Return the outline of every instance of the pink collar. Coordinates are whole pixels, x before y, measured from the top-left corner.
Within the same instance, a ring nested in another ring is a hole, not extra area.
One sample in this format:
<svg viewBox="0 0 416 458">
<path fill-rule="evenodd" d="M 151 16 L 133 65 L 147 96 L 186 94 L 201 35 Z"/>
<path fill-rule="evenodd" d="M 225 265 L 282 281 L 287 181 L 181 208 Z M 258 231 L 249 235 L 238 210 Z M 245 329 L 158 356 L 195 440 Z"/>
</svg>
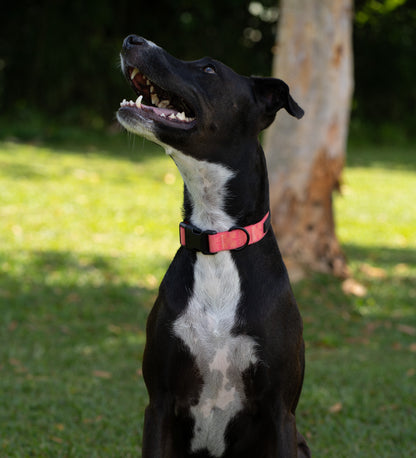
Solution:
<svg viewBox="0 0 416 458">
<path fill-rule="evenodd" d="M 214 254 L 220 251 L 235 250 L 240 250 L 263 239 L 270 227 L 270 212 L 267 212 L 261 221 L 252 225 L 244 227 L 233 227 L 228 231 L 224 232 L 208 231 L 203 231 L 191 224 L 184 222 L 180 222 L 180 244 L 191 250 L 201 251 L 204 254 Z"/>
</svg>

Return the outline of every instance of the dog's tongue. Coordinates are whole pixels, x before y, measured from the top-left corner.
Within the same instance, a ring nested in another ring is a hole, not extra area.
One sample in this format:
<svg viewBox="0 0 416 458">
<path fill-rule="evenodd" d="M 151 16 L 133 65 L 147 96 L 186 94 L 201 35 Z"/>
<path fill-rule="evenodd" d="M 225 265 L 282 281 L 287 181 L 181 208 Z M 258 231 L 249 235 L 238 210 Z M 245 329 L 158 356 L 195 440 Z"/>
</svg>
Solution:
<svg viewBox="0 0 416 458">
<path fill-rule="evenodd" d="M 161 108 L 153 106 L 148 106 L 144 104 L 141 105 L 142 108 L 147 110 L 151 110 L 156 114 L 160 116 L 164 116 L 167 117 L 173 114 L 174 115 L 176 115 L 178 112 L 176 110 L 167 108 Z"/>
<path fill-rule="evenodd" d="M 187 117 L 186 118 L 185 112 L 181 112 L 181 113 L 174 109 L 166 108 L 161 108 L 153 106 L 149 106 L 141 103 L 140 108 L 146 111 L 151 111 L 157 115 L 158 116 L 164 118 L 186 122 L 189 122 L 193 120 Z"/>
</svg>

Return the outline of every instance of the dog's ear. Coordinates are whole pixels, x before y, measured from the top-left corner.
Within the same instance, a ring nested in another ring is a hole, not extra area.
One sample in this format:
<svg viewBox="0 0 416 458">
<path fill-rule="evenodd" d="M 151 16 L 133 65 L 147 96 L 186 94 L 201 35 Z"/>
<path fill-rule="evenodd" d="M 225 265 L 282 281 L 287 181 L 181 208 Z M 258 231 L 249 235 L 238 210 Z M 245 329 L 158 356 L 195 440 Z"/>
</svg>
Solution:
<svg viewBox="0 0 416 458">
<path fill-rule="evenodd" d="M 254 94 L 257 101 L 262 106 L 264 114 L 264 122 L 260 129 L 268 127 L 272 123 L 277 112 L 282 108 L 283 108 L 291 115 L 299 119 L 304 115 L 304 111 L 294 100 L 290 95 L 288 85 L 280 79 L 272 78 L 252 77 L 254 88 Z"/>
</svg>

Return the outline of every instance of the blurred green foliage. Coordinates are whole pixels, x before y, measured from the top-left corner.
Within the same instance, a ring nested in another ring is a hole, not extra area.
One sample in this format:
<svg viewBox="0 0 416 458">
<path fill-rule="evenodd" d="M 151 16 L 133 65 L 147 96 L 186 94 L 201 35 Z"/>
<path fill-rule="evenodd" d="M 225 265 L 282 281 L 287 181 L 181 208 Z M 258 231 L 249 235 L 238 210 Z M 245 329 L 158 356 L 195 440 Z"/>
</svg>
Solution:
<svg viewBox="0 0 416 458">
<path fill-rule="evenodd" d="M 364 121 L 375 121 L 379 124 L 395 124 L 403 126 L 407 129 L 407 133 L 414 133 L 414 127 L 416 123 L 416 112 L 414 108 L 416 103 L 416 60 L 415 56 L 416 38 L 416 2 L 407 0 L 356 0 L 356 8 L 354 38 L 355 68 L 355 114 Z"/>
<path fill-rule="evenodd" d="M 41 117 L 41 124 L 58 122 L 101 128 L 111 122 L 120 99 L 129 97 L 129 90 L 118 70 L 118 55 L 123 38 L 130 33 L 137 33 L 158 43 L 174 55 L 183 59 L 194 59 L 207 55 L 220 59 L 242 74 L 270 75 L 273 48 L 278 20 L 278 0 L 245 1 L 237 0 L 225 0 L 221 2 L 181 0 L 173 2 L 166 0 L 149 2 L 125 0 L 114 2 L 107 0 L 37 0 L 23 0 L 4 4 L 0 18 L 0 115 L 25 124 Z M 410 131 L 414 121 L 416 60 L 413 55 L 416 42 L 416 3 L 408 0 L 355 0 L 355 28 L 354 32 L 356 91 L 353 116 L 372 122 L 406 124 Z"/>
</svg>

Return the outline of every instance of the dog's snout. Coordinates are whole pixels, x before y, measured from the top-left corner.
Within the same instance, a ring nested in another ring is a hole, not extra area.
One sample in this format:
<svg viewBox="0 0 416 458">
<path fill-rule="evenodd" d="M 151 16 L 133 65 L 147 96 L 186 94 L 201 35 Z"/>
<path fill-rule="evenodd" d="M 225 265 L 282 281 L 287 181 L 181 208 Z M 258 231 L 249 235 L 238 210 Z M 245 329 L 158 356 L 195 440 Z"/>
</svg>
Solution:
<svg viewBox="0 0 416 458">
<path fill-rule="evenodd" d="M 146 44 L 147 42 L 145 39 L 136 35 L 133 34 L 126 37 L 123 43 L 123 49 L 126 50 L 130 49 L 132 47 Z"/>
</svg>

